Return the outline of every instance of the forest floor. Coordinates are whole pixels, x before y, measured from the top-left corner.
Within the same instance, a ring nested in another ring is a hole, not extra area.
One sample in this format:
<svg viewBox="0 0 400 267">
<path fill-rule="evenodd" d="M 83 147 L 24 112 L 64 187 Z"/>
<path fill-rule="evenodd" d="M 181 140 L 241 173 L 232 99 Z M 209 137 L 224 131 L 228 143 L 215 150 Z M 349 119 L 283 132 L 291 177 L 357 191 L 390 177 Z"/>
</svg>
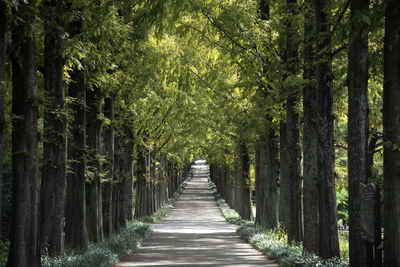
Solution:
<svg viewBox="0 0 400 267">
<path fill-rule="evenodd" d="M 194 167 L 194 175 L 184 191 L 177 201 L 175 206 L 170 213 L 161 223 L 153 225 L 154 230 L 148 239 L 132 254 L 123 259 L 117 266 L 192 266 L 196 265 L 205 266 L 264 266 L 277 267 L 278 265 L 240 238 L 236 231 L 237 225 L 229 224 L 222 216 L 217 206 L 207 180 L 206 165 L 201 165 L 197 163 Z"/>
</svg>

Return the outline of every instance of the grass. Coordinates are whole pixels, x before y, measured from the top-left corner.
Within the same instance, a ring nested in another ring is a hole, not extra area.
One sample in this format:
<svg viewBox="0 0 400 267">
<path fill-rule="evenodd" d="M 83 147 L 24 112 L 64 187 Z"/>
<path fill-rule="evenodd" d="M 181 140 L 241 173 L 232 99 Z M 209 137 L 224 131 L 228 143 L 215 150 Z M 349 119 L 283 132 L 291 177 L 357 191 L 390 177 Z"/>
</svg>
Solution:
<svg viewBox="0 0 400 267">
<path fill-rule="evenodd" d="M 150 234 L 152 230 L 150 223 L 160 222 L 168 213 L 174 205 L 177 199 L 187 185 L 188 177 L 180 186 L 177 191 L 169 200 L 167 204 L 159 209 L 154 215 L 133 220 L 127 223 L 127 225 L 118 232 L 112 235 L 104 241 L 99 243 L 91 243 L 85 248 L 81 250 L 69 250 L 61 257 L 56 257 L 42 256 L 42 267 L 85 267 L 90 266 L 103 267 L 107 267 L 115 265 L 123 257 L 133 252 Z"/>
<path fill-rule="evenodd" d="M 236 211 L 232 210 L 219 193 L 216 188 L 215 184 L 210 183 L 213 193 L 222 214 L 228 222 L 239 225 L 237 232 L 241 235 L 243 239 L 250 243 L 256 249 L 264 253 L 270 258 L 276 260 L 280 266 L 287 267 L 303 266 L 312 267 L 316 266 L 335 267 L 345 267 L 349 266 L 347 255 L 348 255 L 348 244 L 347 247 L 347 253 L 343 259 L 335 259 L 325 260 L 312 253 L 310 253 L 303 251 L 302 244 L 288 244 L 286 233 L 280 229 L 268 230 L 252 222 L 243 220 L 237 213 Z M 341 249 L 346 249 L 346 242 L 345 238 L 341 238 Z"/>
</svg>

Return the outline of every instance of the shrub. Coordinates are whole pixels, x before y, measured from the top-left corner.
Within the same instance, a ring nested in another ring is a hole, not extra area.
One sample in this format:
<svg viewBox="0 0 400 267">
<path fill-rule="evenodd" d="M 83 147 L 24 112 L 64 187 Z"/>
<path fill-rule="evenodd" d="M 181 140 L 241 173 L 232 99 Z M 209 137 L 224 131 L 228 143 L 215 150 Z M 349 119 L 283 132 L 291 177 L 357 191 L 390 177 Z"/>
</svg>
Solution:
<svg viewBox="0 0 400 267">
<path fill-rule="evenodd" d="M 223 198 L 217 191 L 215 184 L 211 182 L 210 185 L 220 210 L 227 221 L 239 225 L 237 232 L 241 235 L 243 239 L 250 243 L 256 249 L 264 253 L 270 258 L 276 260 L 280 266 L 287 267 L 303 266 L 312 267 L 316 266 L 333 267 L 345 267 L 349 266 L 348 260 L 345 256 L 345 260 L 333 259 L 325 260 L 312 253 L 304 252 L 301 243 L 287 244 L 287 237 L 284 231 L 278 227 L 277 229 L 272 230 L 268 230 L 261 226 L 255 224 L 255 223 L 243 220 L 234 210 L 230 209 Z"/>
</svg>

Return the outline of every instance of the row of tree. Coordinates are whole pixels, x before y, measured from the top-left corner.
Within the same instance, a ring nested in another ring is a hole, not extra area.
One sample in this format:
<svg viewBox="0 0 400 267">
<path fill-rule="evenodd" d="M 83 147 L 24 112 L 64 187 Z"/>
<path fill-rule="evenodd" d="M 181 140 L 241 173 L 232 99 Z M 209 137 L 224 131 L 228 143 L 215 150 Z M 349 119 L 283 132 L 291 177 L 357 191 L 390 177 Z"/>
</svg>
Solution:
<svg viewBox="0 0 400 267">
<path fill-rule="evenodd" d="M 350 266 L 368 266 L 366 242 L 362 238 L 361 215 L 362 184 L 373 181 L 374 157 L 383 143 L 384 157 L 383 169 L 384 177 L 384 223 L 385 233 L 384 252 L 385 266 L 399 266 L 399 238 L 397 220 L 399 215 L 395 208 L 400 202 L 393 192 L 398 189 L 399 167 L 398 131 L 399 127 L 399 105 L 392 101 L 399 101 L 398 75 L 399 27 L 399 1 L 382 1 L 355 0 L 346 2 L 323 0 L 296 1 L 288 0 L 283 4 L 278 1 L 260 0 L 258 4 L 259 25 L 266 27 L 267 34 L 279 33 L 278 41 L 281 47 L 276 47 L 265 41 L 260 44 L 275 50 L 270 54 L 260 54 L 261 61 L 258 72 L 260 82 L 255 92 L 262 100 L 265 128 L 258 131 L 254 138 L 243 142 L 243 137 L 236 139 L 231 159 L 216 153 L 210 153 L 211 169 L 212 176 L 219 189 L 230 205 L 244 218 L 251 219 L 251 215 L 243 210 L 250 210 L 250 175 L 248 166 L 255 163 L 256 222 L 271 229 L 281 225 L 286 229 L 289 241 L 302 241 L 306 251 L 314 252 L 324 258 L 340 257 L 337 222 L 336 190 L 338 174 L 335 168 L 335 154 L 340 157 L 341 152 L 334 152 L 343 147 L 334 137 L 341 139 L 336 129 L 340 127 L 334 107 L 340 107 L 341 100 L 334 96 L 342 92 L 339 86 L 347 87 L 345 109 L 340 108 L 348 118 L 347 138 L 343 138 L 348 155 L 348 169 L 350 256 Z M 368 111 L 375 109 L 374 88 L 376 80 L 380 82 L 383 93 L 383 116 L 383 138 L 382 143 L 377 144 L 377 129 L 382 127 Z M 247 53 L 262 51 L 251 39 L 236 43 L 232 36 L 244 36 L 245 30 L 241 29 L 233 35 L 234 30 L 211 21 L 213 25 L 240 51 L 248 44 Z M 385 55 L 383 61 L 375 62 L 377 36 L 384 45 L 377 53 Z M 343 81 L 338 70 L 334 71 L 334 65 L 343 65 L 347 75 Z M 336 42 L 340 31 L 344 31 L 348 39 L 343 45 Z M 332 12 L 338 3 L 336 14 Z M 249 126 L 246 131 L 254 131 Z M 249 157 L 249 153 L 254 153 L 254 157 Z M 383 17 L 386 23 L 381 23 Z M 277 27 L 277 20 L 281 21 Z"/>
<path fill-rule="evenodd" d="M 133 86 L 132 81 L 140 79 L 132 74 L 144 58 L 134 59 L 137 55 L 130 50 L 145 40 L 149 29 L 161 10 L 157 3 L 138 3 L 106 1 L 9 1 L 1 0 L 0 5 L 0 118 L 1 122 L 0 137 L 0 184 L 12 182 L 12 186 L 4 189 L 2 199 L 12 198 L 11 203 L 7 203 L 2 239 L 10 241 L 7 266 L 40 266 L 41 254 L 63 255 L 65 245 L 70 248 L 83 248 L 90 242 L 99 242 L 124 226 L 127 221 L 135 217 L 149 216 L 159 209 L 177 189 L 189 170 L 187 166 L 187 153 L 181 148 L 172 150 L 166 147 L 180 129 L 166 125 L 169 116 L 179 116 L 179 111 L 170 112 L 174 99 L 163 97 L 164 103 L 148 100 L 148 90 L 155 90 L 155 85 L 149 85 L 148 74 L 138 87 Z M 141 101 L 143 105 L 139 107 L 133 106 Z M 137 19 L 142 25 L 133 25 Z M 8 164 L 12 165 L 12 170 L 7 170 Z M 11 141 L 6 137 L 12 133 Z M 136 164 L 134 182 L 134 160 Z M 137 191 L 135 199 L 134 185 Z"/>
<path fill-rule="evenodd" d="M 251 0 L 113 1 L 109 0 L 24 2 L 1 0 L 0 85 L 1 154 L 4 160 L 4 219 L 8 218 L 12 210 L 17 223 L 11 236 L 11 251 L 29 251 L 23 258 L 39 262 L 39 239 L 45 244 L 58 240 L 54 232 L 41 239 L 35 235 L 49 217 L 58 219 L 50 231 L 65 231 L 65 242 L 76 247 L 86 244 L 85 223 L 89 239 L 96 241 L 116 230 L 118 223 L 130 218 L 131 193 L 132 161 L 136 162 L 136 217 L 150 215 L 161 205 L 182 180 L 185 163 L 200 154 L 212 163 L 212 176 L 227 199 L 244 218 L 251 219 L 251 192 L 255 184 L 256 222 L 273 229 L 279 223 L 285 227 L 290 241 L 303 241 L 304 248 L 326 258 L 339 256 L 335 188 L 349 188 L 350 260 L 352 266 L 360 266 L 365 260 L 360 224 L 361 183 L 374 182 L 383 187 L 385 233 L 384 257 L 386 266 L 399 266 L 398 197 L 395 193 L 399 188 L 399 158 L 398 65 L 399 3 L 394 0 L 315 0 L 299 1 Z M 14 185 L 13 209 L 7 208 L 11 179 Z M 14 244 L 23 244 L 35 249 L 17 248 Z M 22 257 L 11 254 L 9 262 Z M 54 211 L 46 218 L 39 213 Z M 65 216 L 65 230 L 60 224 Z M 35 225 L 35 216 L 42 217 Z"/>
</svg>

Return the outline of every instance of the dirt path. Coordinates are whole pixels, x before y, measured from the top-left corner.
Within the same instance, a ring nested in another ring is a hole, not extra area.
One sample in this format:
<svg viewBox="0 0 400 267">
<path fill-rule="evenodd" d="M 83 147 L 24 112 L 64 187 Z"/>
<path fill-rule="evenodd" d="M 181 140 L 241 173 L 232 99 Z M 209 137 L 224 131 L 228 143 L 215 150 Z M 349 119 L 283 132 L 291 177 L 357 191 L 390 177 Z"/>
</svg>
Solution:
<svg viewBox="0 0 400 267">
<path fill-rule="evenodd" d="M 222 216 L 217 206 L 207 181 L 206 170 L 206 166 L 200 164 L 204 162 L 197 162 L 193 179 L 189 182 L 187 187 L 182 194 L 169 214 L 161 223 L 153 225 L 154 230 L 150 236 L 134 254 L 127 257 L 116 266 L 192 266 L 196 265 L 205 266 L 271 266 L 275 267 L 279 266 L 254 249 L 247 243 L 243 241 L 235 231 L 237 226 L 228 223 Z"/>
</svg>

